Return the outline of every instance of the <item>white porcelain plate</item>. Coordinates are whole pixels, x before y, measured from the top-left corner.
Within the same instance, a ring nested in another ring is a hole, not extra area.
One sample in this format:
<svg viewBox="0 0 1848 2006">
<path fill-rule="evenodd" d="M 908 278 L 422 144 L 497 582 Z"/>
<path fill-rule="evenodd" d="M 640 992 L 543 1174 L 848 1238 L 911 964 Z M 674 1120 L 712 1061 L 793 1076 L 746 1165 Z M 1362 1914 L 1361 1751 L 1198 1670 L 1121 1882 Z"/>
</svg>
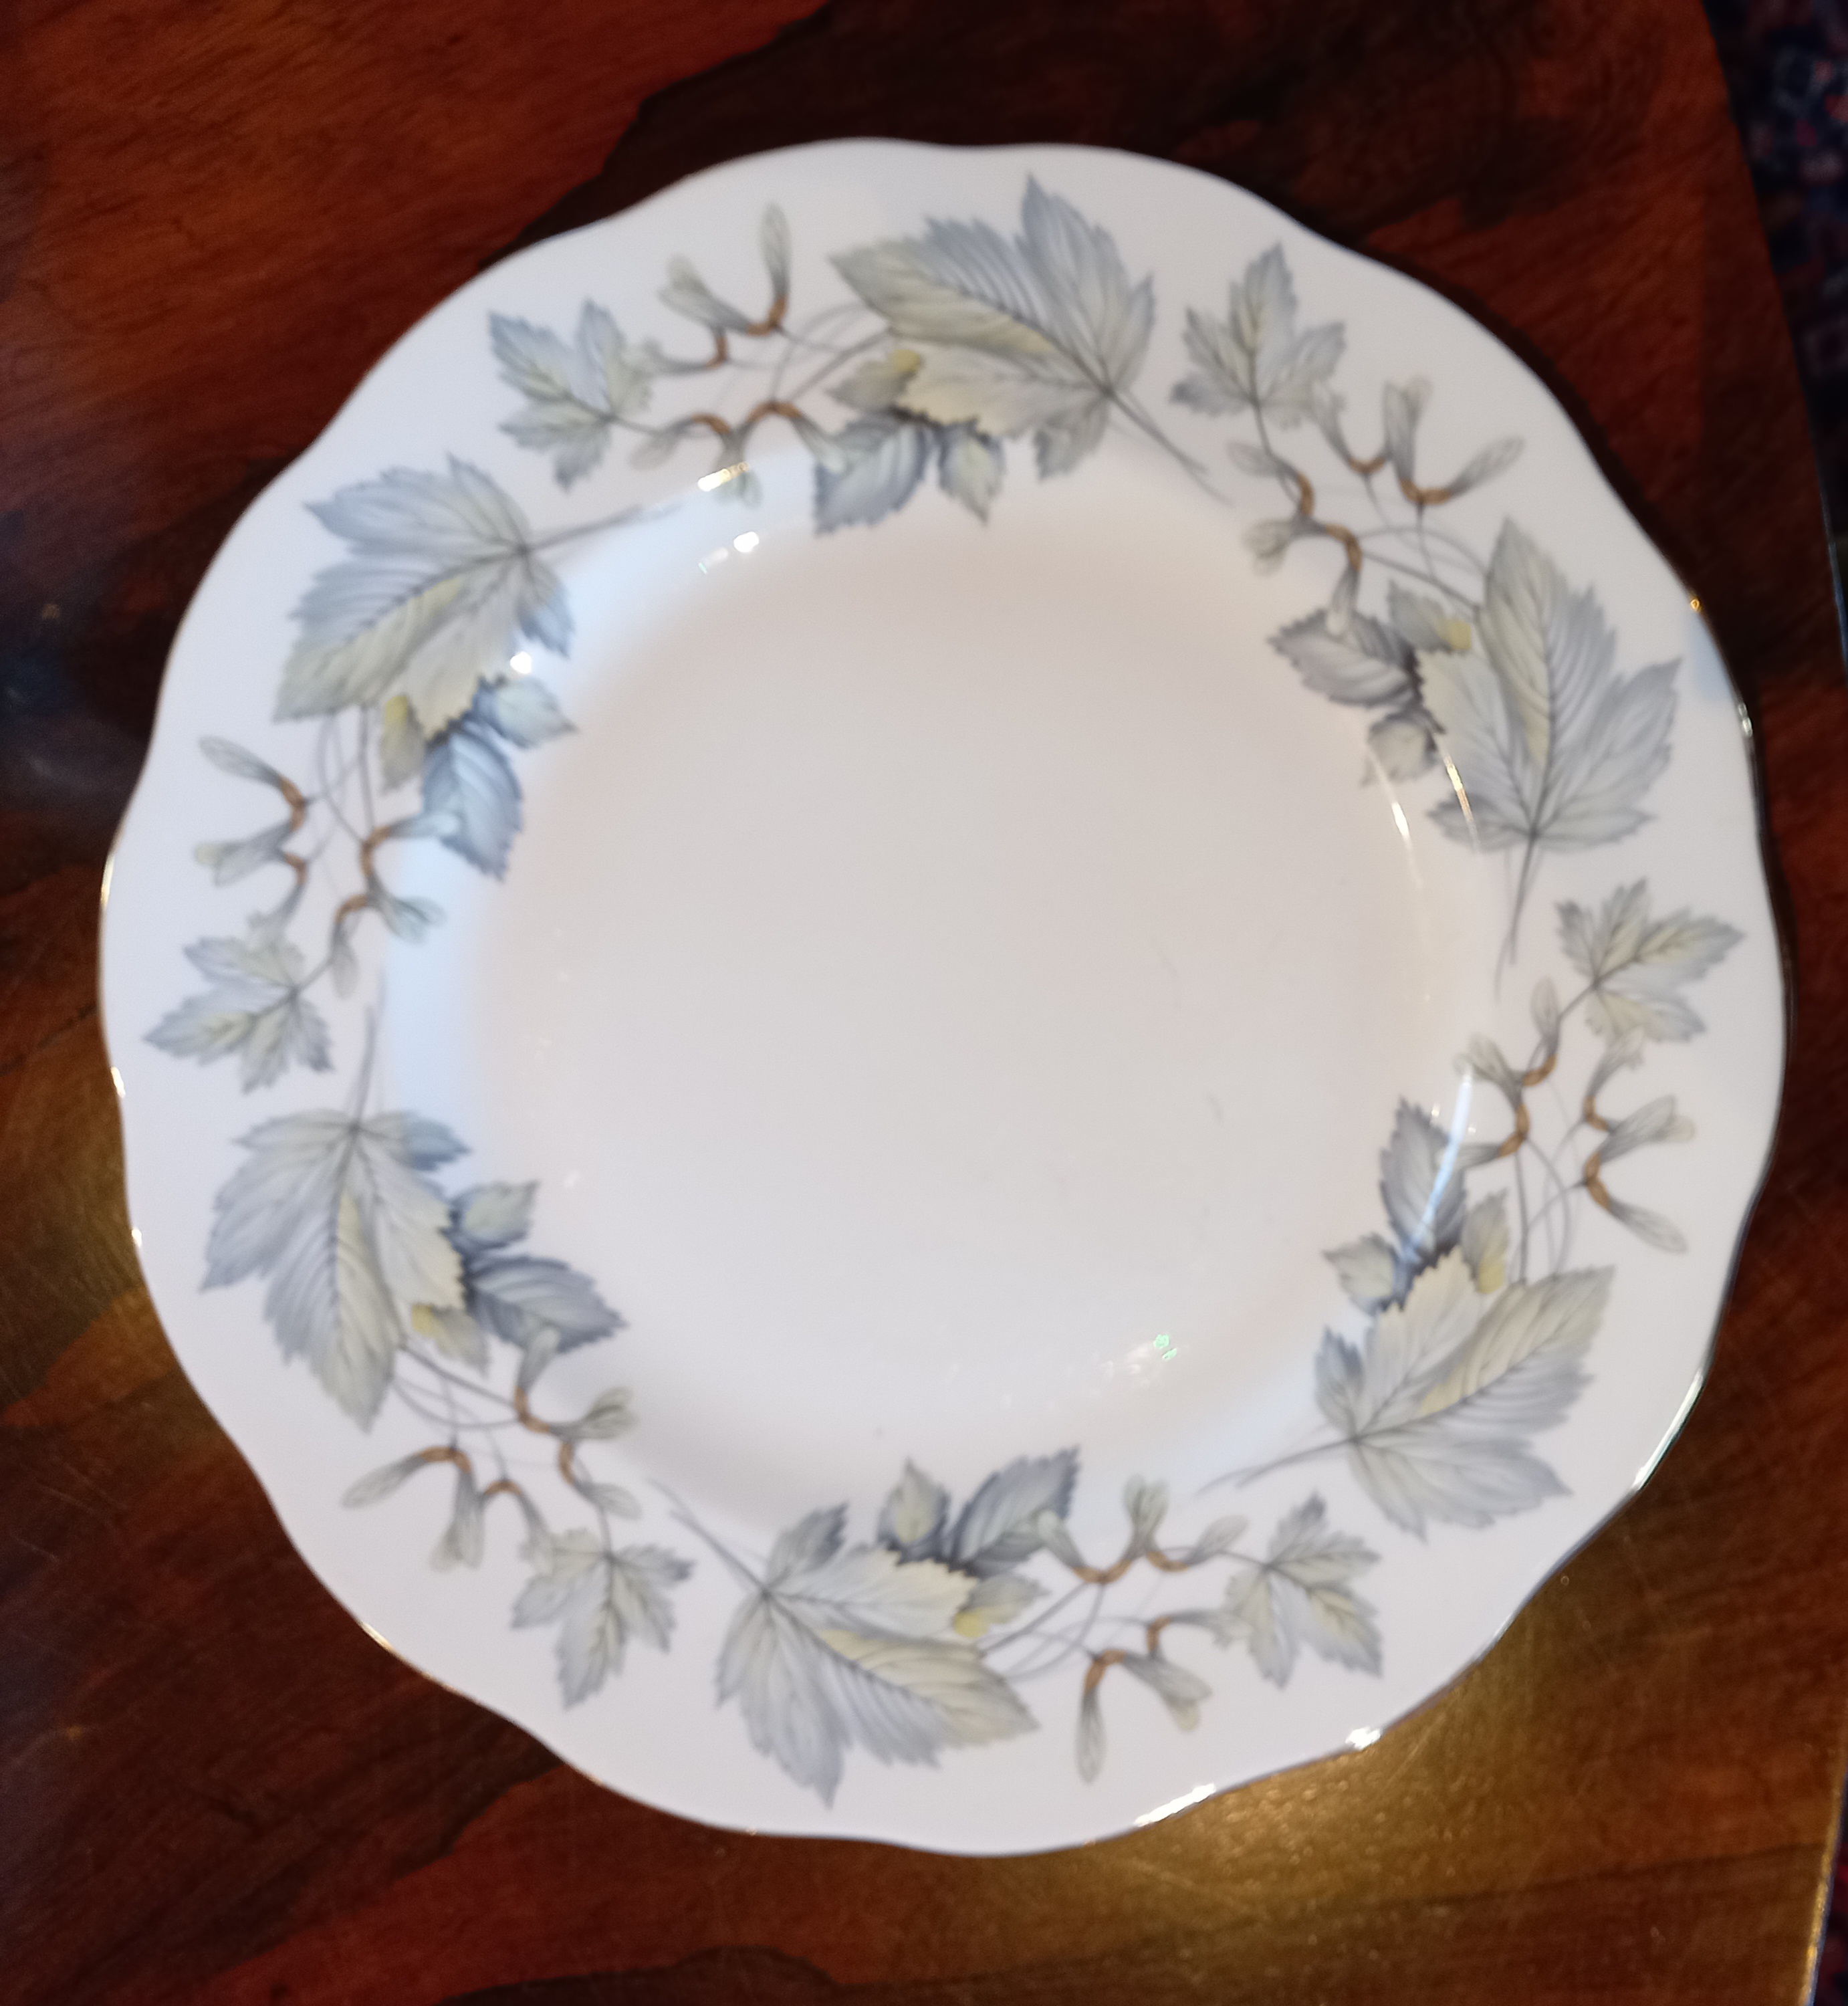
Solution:
<svg viewBox="0 0 1848 2006">
<path fill-rule="evenodd" d="M 1111 1834 L 1265 1772 L 1367 1742 L 1456 1673 L 1648 1472 L 1695 1392 L 1770 1136 L 1781 1065 L 1781 984 L 1740 706 L 1695 609 L 1535 377 L 1452 306 L 1195 172 L 1085 150 L 952 152 L 867 142 L 744 160 L 495 267 L 410 333 L 231 535 L 183 625 L 108 896 L 104 986 L 141 1258 L 178 1350 L 320 1576 L 370 1630 L 624 1792 L 717 1824 L 1001 1853 Z"/>
</svg>

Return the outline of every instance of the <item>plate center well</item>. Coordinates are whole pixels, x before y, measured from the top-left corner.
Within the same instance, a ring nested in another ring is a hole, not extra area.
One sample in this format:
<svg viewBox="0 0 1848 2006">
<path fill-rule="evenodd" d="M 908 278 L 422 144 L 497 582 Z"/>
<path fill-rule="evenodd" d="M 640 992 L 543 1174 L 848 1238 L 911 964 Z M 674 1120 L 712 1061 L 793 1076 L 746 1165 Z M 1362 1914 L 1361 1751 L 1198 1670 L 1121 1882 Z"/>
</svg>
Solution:
<svg viewBox="0 0 1848 2006">
<path fill-rule="evenodd" d="M 781 1512 L 884 1490 L 908 1455 L 958 1484 L 1013 1456 L 1064 1445 L 1175 1477 L 1301 1430 L 1308 1355 L 1337 1301 L 1322 1250 L 1378 1225 L 1377 1160 L 1399 1093 L 1449 1078 L 1466 989 L 1424 890 L 1438 839 L 1396 818 L 1390 788 L 1364 783 L 1364 720 L 1307 694 L 1267 637 L 1301 611 L 1321 571 L 1300 565 L 1285 587 L 1254 576 L 1235 522 L 1163 468 L 1116 452 L 1081 477 L 1035 485 L 1016 453 L 1008 507 L 984 526 L 932 492 L 887 523 L 818 538 L 780 486 L 754 516 L 702 503 L 615 538 L 572 575 L 580 639 L 557 682 L 578 730 L 529 762 L 526 819 L 506 885 L 457 899 L 441 957 L 401 958 L 466 1041 L 444 1064 L 465 1080 L 480 1175 L 541 1180 L 536 1251 L 570 1250 L 630 1324 L 615 1343 L 562 1360 L 547 1384 L 632 1385 L 642 1420 L 632 1445 L 656 1475 L 730 1509 Z"/>
</svg>

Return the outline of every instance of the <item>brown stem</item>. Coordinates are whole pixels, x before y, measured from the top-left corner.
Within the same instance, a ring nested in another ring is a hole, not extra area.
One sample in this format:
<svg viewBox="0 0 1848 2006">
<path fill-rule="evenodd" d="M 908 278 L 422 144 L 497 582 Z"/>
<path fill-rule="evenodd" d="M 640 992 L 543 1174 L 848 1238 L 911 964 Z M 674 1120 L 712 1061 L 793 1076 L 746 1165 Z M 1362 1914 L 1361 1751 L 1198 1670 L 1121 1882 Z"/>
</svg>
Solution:
<svg viewBox="0 0 1848 2006">
<path fill-rule="evenodd" d="M 398 825 L 394 822 L 377 825 L 361 842 L 357 860 L 364 878 L 369 889 L 375 878 L 374 860 L 378 848 L 392 834 Z M 370 903 L 369 892 L 350 896 L 336 910 L 333 924 L 337 928 L 348 917 L 366 910 Z"/>
<path fill-rule="evenodd" d="M 521 1425 L 530 1431 L 550 1436 L 556 1432 L 554 1427 L 534 1414 L 530 1406 L 525 1389 L 516 1385 L 513 1391 L 512 1401 L 516 1417 Z"/>
<path fill-rule="evenodd" d="M 1505 1140 L 1497 1152 L 1496 1160 L 1514 1156 L 1528 1139 L 1531 1128 L 1531 1117 L 1524 1102 L 1517 1103 L 1515 1111 L 1515 1117 L 1514 1130 Z"/>
<path fill-rule="evenodd" d="M 1613 1210 L 1609 1194 L 1601 1179 L 1601 1152 L 1594 1152 L 1584 1165 L 1581 1176 L 1584 1186 L 1595 1203 L 1608 1212 Z"/>
<path fill-rule="evenodd" d="M 1353 471 L 1366 479 L 1382 470 L 1387 463 L 1387 454 L 1382 452 L 1364 460 L 1349 456 L 1347 463 Z"/>
<path fill-rule="evenodd" d="M 301 791 L 285 776 L 277 775 L 276 787 L 290 811 L 289 833 L 292 835 L 300 829 L 307 818 L 308 803 Z"/>
<path fill-rule="evenodd" d="M 1319 533 L 1337 541 L 1343 548 L 1350 568 L 1357 574 L 1361 571 L 1364 563 L 1364 554 L 1357 538 L 1351 531 L 1339 525 L 1317 521 L 1313 526 Z"/>
<path fill-rule="evenodd" d="M 1081 1564 L 1073 1567 L 1072 1571 L 1079 1579 L 1092 1585 L 1108 1586 L 1121 1578 L 1133 1567 L 1137 1555 L 1132 1552 L 1125 1555 L 1108 1568 L 1100 1568 Z"/>
<path fill-rule="evenodd" d="M 1558 1052 L 1557 1048 L 1540 1066 L 1528 1068 L 1521 1076 L 1522 1086 L 1529 1087 L 1542 1084 L 1551 1075 L 1557 1065 Z"/>
<path fill-rule="evenodd" d="M 767 314 L 762 319 L 748 326 L 744 331 L 749 336 L 760 338 L 776 332 L 782 326 L 789 301 L 785 293 L 779 291 L 773 299 Z"/>
<path fill-rule="evenodd" d="M 1152 1621 L 1146 1625 L 1146 1637 L 1147 1654 L 1152 1656 L 1158 1654 L 1160 1637 L 1164 1629 L 1173 1619 L 1169 1616 L 1163 1616 Z"/>
<path fill-rule="evenodd" d="M 1159 1548 L 1150 1548 L 1146 1556 L 1150 1564 L 1159 1571 L 1175 1573 L 1188 1571 L 1189 1564 L 1185 1561 L 1172 1557 Z"/>
<path fill-rule="evenodd" d="M 782 399 L 767 399 L 754 406 L 735 427 L 716 414 L 702 411 L 690 414 L 676 422 L 685 427 L 702 426 L 721 438 L 744 439 L 758 423 L 766 417 L 780 417 L 796 422 L 806 417 L 797 406 Z"/>
<path fill-rule="evenodd" d="M 1125 1662 L 1127 1654 L 1119 1649 L 1112 1649 L 1094 1656 L 1086 1671 L 1082 1691 L 1087 1695 L 1096 1690 L 1111 1666 Z"/>
</svg>

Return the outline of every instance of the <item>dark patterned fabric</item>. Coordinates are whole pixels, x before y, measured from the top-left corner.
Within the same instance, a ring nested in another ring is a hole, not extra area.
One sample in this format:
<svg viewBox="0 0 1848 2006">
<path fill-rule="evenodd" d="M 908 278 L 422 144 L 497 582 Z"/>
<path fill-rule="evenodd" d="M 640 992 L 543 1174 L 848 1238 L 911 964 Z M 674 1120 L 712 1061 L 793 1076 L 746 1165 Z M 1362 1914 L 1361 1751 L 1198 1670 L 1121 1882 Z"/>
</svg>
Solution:
<svg viewBox="0 0 1848 2006">
<path fill-rule="evenodd" d="M 1708 12 L 1721 53 L 1808 397 L 1832 531 L 1839 539 L 1848 529 L 1848 0 L 1708 0 Z"/>
</svg>

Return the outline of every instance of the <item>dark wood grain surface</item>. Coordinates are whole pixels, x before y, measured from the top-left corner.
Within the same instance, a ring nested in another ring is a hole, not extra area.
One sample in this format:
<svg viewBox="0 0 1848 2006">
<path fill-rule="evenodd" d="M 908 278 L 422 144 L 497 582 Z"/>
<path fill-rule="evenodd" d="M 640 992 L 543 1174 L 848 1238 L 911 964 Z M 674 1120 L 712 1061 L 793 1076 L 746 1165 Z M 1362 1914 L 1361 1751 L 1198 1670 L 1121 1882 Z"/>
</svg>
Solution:
<svg viewBox="0 0 1848 2006">
<path fill-rule="evenodd" d="M 804 13 L 805 0 L 15 0 L 0 48 L 0 1994 L 10 2001 L 364 2006 L 1012 2002 L 1779 2002 L 1804 1997 L 1848 1748 L 1848 705 L 1804 417 L 1749 190 L 1695 0 L 848 0 Z M 219 538 L 393 336 L 487 261 L 735 153 L 815 137 L 872 133 L 961 142 L 1079 140 L 1172 157 L 1234 180 L 1441 287 L 1510 340 L 1558 389 L 1635 509 L 1702 593 L 1755 716 L 1799 998 L 1782 1141 L 1698 1409 L 1647 1492 L 1544 1591 L 1482 1665 L 1370 1751 L 1250 1788 L 1134 1837 L 1061 1856 L 987 1863 L 707 1832 L 596 1790 L 515 1729 L 417 1677 L 369 1642 L 293 1557 L 253 1478 L 181 1378 L 139 1283 L 121 1205 L 114 1107 L 93 1001 L 98 874 L 139 761 L 174 625 Z"/>
</svg>

